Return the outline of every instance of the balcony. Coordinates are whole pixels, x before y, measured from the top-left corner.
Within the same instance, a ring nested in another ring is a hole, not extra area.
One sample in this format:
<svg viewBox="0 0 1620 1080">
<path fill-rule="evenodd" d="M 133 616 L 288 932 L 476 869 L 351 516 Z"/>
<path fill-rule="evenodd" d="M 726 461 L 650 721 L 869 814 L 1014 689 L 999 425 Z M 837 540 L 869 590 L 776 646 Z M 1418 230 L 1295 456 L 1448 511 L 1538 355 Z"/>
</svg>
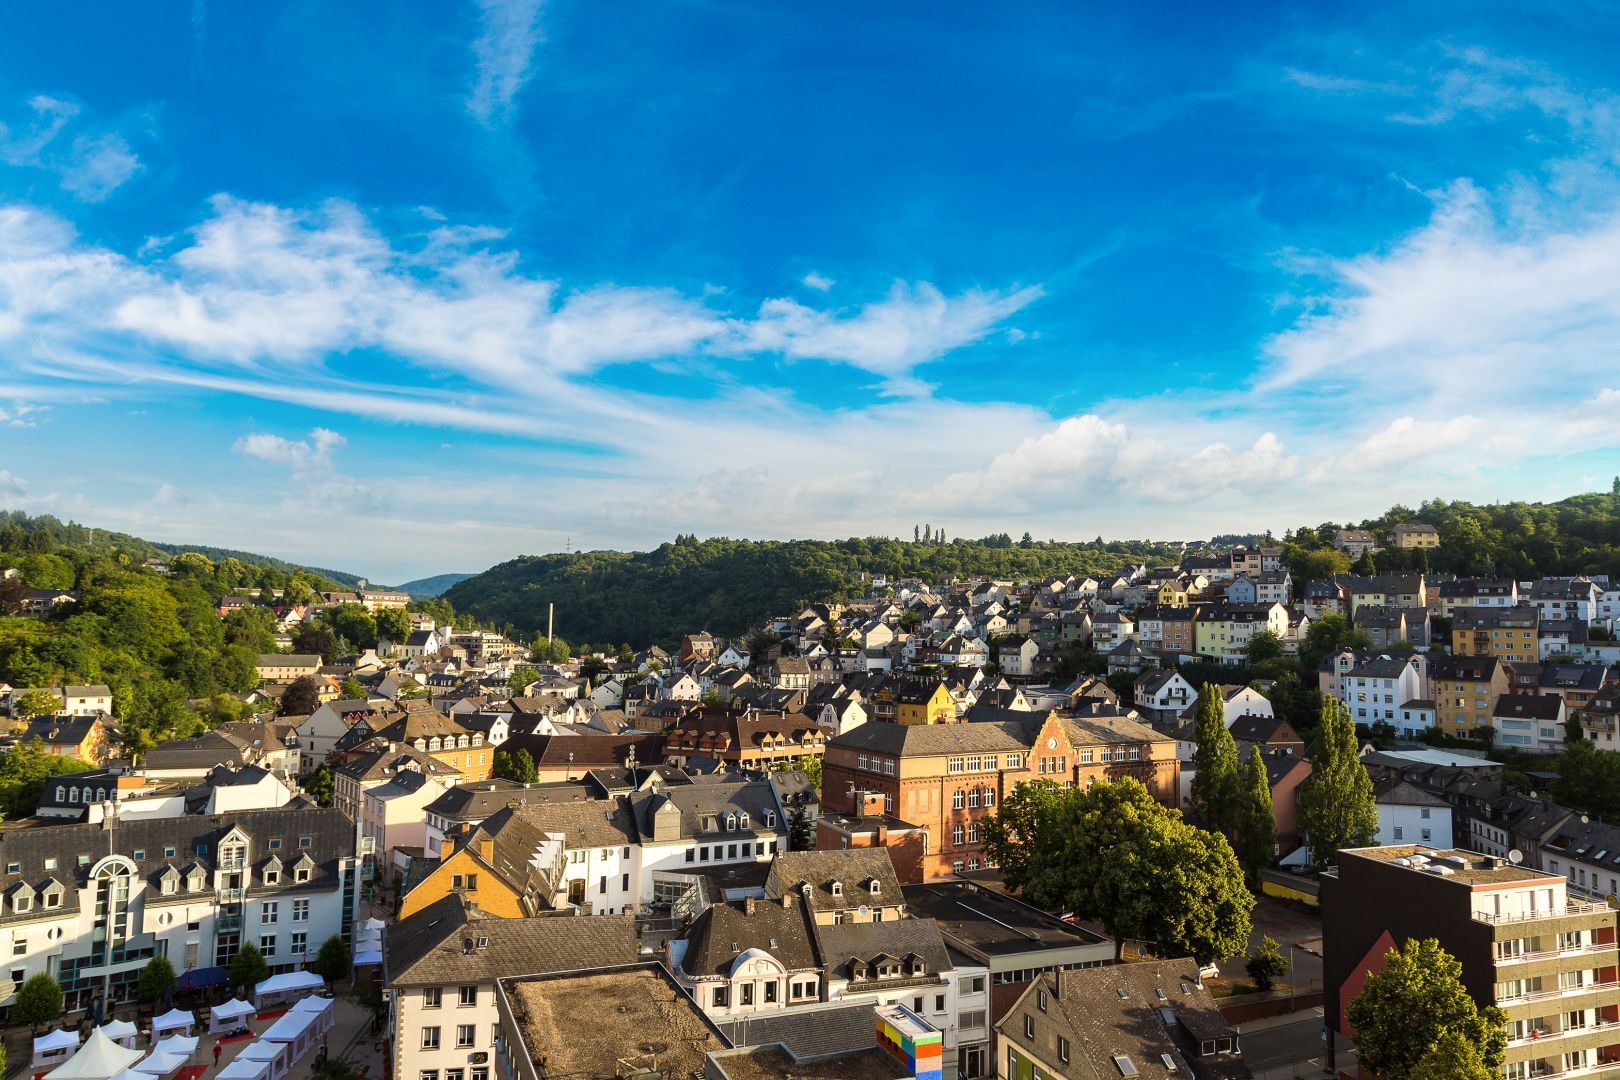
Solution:
<svg viewBox="0 0 1620 1080">
<path fill-rule="evenodd" d="M 1551 1069 L 1544 1071 L 1532 1071 L 1527 1074 L 1530 1080 L 1563 1080 L 1563 1078 L 1581 1078 L 1597 1076 L 1612 1076 L 1620 1074 L 1620 1060 L 1600 1062 L 1592 1066 L 1570 1070 Z"/>
<path fill-rule="evenodd" d="M 216 916 L 215 927 L 217 932 L 232 932 L 240 930 L 242 926 L 243 918 L 240 913 L 232 914 L 221 913 Z"/>
<path fill-rule="evenodd" d="M 1592 914 L 1612 910 L 1606 902 L 1573 902 L 1567 902 L 1563 909 L 1550 909 L 1512 915 L 1495 915 L 1479 912 L 1472 913 L 1473 920 L 1493 925 L 1499 925 L 1555 919 L 1576 915 Z"/>
<path fill-rule="evenodd" d="M 1599 1020 L 1583 1027 L 1568 1028 L 1558 1031 L 1543 1031 L 1536 1035 L 1508 1039 L 1508 1047 L 1518 1047 L 1532 1045 L 1553 1045 L 1556 1053 L 1556 1042 L 1582 1036 L 1620 1028 L 1620 1021 L 1603 1021 Z"/>
<path fill-rule="evenodd" d="M 1620 981 L 1612 980 L 1601 982 L 1593 982 L 1582 985 L 1531 992 L 1514 997 L 1499 998 L 1497 1004 L 1504 1008 L 1509 1008 L 1530 1003 L 1562 998 L 1567 998 L 1595 993 L 1620 990 Z"/>
<path fill-rule="evenodd" d="M 217 865 L 217 869 L 223 872 L 239 871 L 243 869 L 245 865 L 245 858 L 242 856 L 232 856 L 220 859 Z"/>
<path fill-rule="evenodd" d="M 224 904 L 244 902 L 246 894 L 246 889 L 241 887 L 235 888 L 221 888 L 216 891 L 217 902 Z"/>
<path fill-rule="evenodd" d="M 1615 951 L 1620 945 L 1616 943 L 1593 944 L 1570 949 L 1548 950 L 1522 953 L 1495 959 L 1498 969 L 1518 964 L 1568 957 L 1575 957 Z"/>
</svg>

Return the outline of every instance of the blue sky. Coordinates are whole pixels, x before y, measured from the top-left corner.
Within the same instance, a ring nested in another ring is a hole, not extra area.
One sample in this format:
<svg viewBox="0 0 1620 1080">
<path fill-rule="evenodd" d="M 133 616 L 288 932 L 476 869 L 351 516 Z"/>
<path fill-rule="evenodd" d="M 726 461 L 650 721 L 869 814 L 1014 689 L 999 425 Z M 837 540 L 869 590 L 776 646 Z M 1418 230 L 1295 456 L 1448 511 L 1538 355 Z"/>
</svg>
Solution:
<svg viewBox="0 0 1620 1080">
<path fill-rule="evenodd" d="M 963 535 L 1178 537 L 1354 518 L 1427 497 L 1554 498 L 1609 483 L 1620 456 L 1620 99 L 1613 84 L 1620 23 L 1607 5 L 1365 5 L 1344 13 L 1240 5 L 1099 11 L 1072 4 L 954 5 L 482 2 L 232 5 L 196 1 L 155 5 L 15 5 L 0 14 L 0 503 L 167 539 L 243 547 L 390 579 L 483 567 L 521 552 L 652 545 L 679 532 L 757 536 L 905 535 L 920 521 Z"/>
</svg>

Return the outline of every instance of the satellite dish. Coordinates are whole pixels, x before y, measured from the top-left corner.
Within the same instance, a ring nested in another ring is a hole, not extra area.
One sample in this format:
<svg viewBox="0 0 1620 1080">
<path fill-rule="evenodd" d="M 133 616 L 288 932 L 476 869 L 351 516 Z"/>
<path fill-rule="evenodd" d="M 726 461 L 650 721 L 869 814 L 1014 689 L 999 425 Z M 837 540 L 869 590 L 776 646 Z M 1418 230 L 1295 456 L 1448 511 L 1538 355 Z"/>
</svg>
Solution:
<svg viewBox="0 0 1620 1080">
<path fill-rule="evenodd" d="M 1518 865 L 1522 863 L 1523 859 L 1523 852 L 1516 848 L 1509 851 L 1507 857 L 1509 862 L 1514 865 Z"/>
<path fill-rule="evenodd" d="M 863 904 L 858 907 L 857 913 L 860 918 L 865 919 L 870 916 L 871 910 L 868 906 Z"/>
</svg>

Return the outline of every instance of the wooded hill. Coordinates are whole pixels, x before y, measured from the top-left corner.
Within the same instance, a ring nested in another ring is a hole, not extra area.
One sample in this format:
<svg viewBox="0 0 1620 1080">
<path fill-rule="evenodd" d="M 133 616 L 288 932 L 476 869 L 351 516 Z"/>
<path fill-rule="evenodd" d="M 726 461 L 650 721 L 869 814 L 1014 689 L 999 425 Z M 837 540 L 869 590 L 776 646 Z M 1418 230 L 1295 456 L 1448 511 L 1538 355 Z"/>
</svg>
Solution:
<svg viewBox="0 0 1620 1080">
<path fill-rule="evenodd" d="M 746 632 L 771 615 L 791 613 L 808 603 L 864 596 L 870 575 L 922 578 L 932 582 L 978 574 L 1009 578 L 1039 578 L 1056 574 L 1097 573 L 1144 561 L 1163 561 L 1174 557 L 1172 550 L 1145 543 L 1068 543 L 1012 540 L 1004 536 L 944 543 L 873 538 L 837 540 L 754 541 L 686 536 L 647 552 L 596 551 L 519 557 L 451 587 L 444 596 L 456 610 L 527 635 L 545 631 L 548 603 L 556 606 L 556 633 L 573 643 L 669 644 L 686 633 L 704 629 L 729 636 Z"/>
</svg>

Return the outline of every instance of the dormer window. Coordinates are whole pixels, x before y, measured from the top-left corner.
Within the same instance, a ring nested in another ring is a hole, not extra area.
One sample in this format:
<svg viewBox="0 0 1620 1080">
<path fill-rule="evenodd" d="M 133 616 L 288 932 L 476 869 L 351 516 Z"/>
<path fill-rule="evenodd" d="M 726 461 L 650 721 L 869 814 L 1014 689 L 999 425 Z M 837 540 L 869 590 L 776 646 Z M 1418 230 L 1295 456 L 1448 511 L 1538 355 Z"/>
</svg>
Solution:
<svg viewBox="0 0 1620 1080">
<path fill-rule="evenodd" d="M 869 895 L 878 896 L 881 890 L 881 885 L 879 881 L 873 878 L 869 883 L 868 887 Z"/>
<path fill-rule="evenodd" d="M 767 809 L 764 813 L 764 822 L 767 828 L 774 828 L 776 824 L 776 815 L 774 811 Z"/>
<path fill-rule="evenodd" d="M 33 896 L 31 892 L 20 892 L 13 897 L 12 906 L 14 911 L 20 913 L 30 912 L 33 907 Z"/>
<path fill-rule="evenodd" d="M 924 961 L 920 958 L 913 958 L 911 965 L 911 975 L 915 977 L 923 975 L 925 970 L 925 966 Z"/>
<path fill-rule="evenodd" d="M 726 831 L 735 831 L 737 827 L 737 819 L 735 814 L 728 813 L 725 818 L 725 825 Z"/>
<path fill-rule="evenodd" d="M 749 816 L 745 811 L 739 815 L 740 828 L 746 831 L 749 827 Z"/>
<path fill-rule="evenodd" d="M 843 890 L 841 882 L 834 881 L 829 884 L 829 891 L 832 896 L 839 897 L 843 895 Z"/>
</svg>

